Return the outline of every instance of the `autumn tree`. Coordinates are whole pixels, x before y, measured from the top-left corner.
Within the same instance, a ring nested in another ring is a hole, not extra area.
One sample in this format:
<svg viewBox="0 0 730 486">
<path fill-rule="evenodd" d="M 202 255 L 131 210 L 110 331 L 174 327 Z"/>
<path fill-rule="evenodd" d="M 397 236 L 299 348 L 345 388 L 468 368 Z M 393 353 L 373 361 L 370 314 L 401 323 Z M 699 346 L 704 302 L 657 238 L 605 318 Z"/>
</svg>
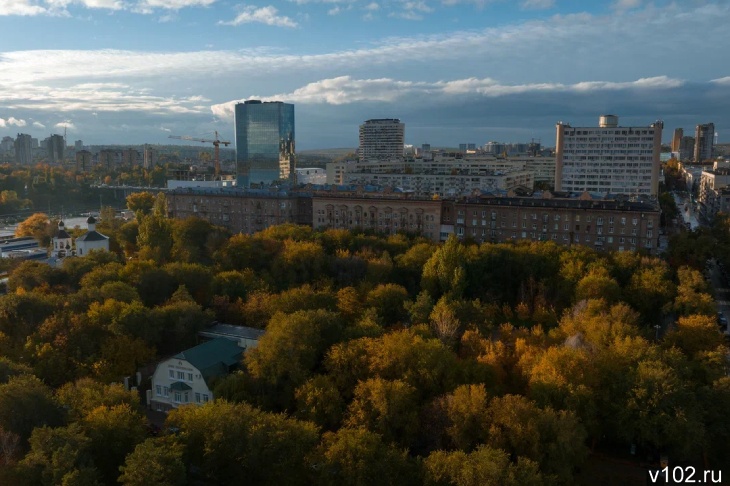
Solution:
<svg viewBox="0 0 730 486">
<path fill-rule="evenodd" d="M 17 225 L 15 236 L 18 237 L 30 236 L 36 239 L 42 247 L 48 247 L 55 232 L 57 227 L 49 218 L 45 213 L 35 213 Z"/>
<path fill-rule="evenodd" d="M 160 486 L 184 486 L 187 482 L 186 466 L 183 455 L 184 449 L 182 445 L 173 441 L 163 439 L 148 439 L 136 446 L 133 452 L 126 456 L 124 465 L 120 467 L 121 475 L 118 480 L 123 486 L 146 486 L 152 484 Z"/>
<path fill-rule="evenodd" d="M 329 432 L 324 435 L 317 455 L 322 458 L 318 464 L 319 478 L 318 484 L 334 486 L 338 485 L 359 486 L 391 485 L 396 486 L 418 484 L 418 477 L 415 465 L 409 458 L 406 451 L 384 443 L 380 435 L 362 428 L 342 428 L 335 432 Z"/>
<path fill-rule="evenodd" d="M 522 457 L 518 457 L 516 462 L 512 462 L 509 455 L 503 451 L 486 446 L 482 446 L 469 454 L 462 451 L 437 451 L 430 454 L 424 462 L 425 476 L 424 485 L 489 486 L 538 486 L 549 483 L 541 473 L 539 466 L 535 461 Z"/>
</svg>

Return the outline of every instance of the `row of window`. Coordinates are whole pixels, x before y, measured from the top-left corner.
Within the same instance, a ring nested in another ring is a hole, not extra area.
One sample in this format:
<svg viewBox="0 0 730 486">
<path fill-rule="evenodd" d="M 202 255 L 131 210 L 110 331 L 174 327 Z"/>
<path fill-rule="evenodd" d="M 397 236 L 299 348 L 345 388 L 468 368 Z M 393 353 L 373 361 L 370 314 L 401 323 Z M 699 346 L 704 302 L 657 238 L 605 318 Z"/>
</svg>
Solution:
<svg viewBox="0 0 730 486">
<path fill-rule="evenodd" d="M 538 239 L 542 241 L 549 239 L 556 241 L 558 240 L 559 235 L 554 233 L 550 235 L 543 233 L 529 232 L 529 238 Z M 600 245 L 604 243 L 614 244 L 614 236 L 597 236 L 594 241 L 595 244 Z M 632 245 L 636 245 L 637 238 L 631 238 L 619 237 L 617 240 L 618 243 L 623 245 L 627 242 Z M 463 227 L 457 228 L 457 236 L 462 237 L 467 233 Z M 573 235 L 573 242 L 580 243 L 581 239 L 580 235 Z M 474 227 L 470 233 L 474 237 L 479 235 L 478 230 Z M 586 243 L 591 243 L 591 235 L 586 235 L 583 240 Z M 524 239 L 528 238 L 528 232 L 522 231 L 520 237 Z M 566 242 L 570 241 L 570 235 L 564 234 L 562 240 Z M 652 240 L 646 240 L 645 247 L 652 248 Z M 492 238 L 497 237 L 498 232 L 494 230 L 489 232 Z M 481 237 L 487 237 L 487 230 L 482 228 Z M 511 238 L 516 240 L 518 233 L 513 232 Z M 500 230 L 499 234 L 501 237 L 502 233 Z"/>
<path fill-rule="evenodd" d="M 169 377 L 169 378 L 174 379 L 176 379 L 180 381 L 185 381 L 192 382 L 193 380 L 193 373 L 188 373 L 180 371 L 175 372 L 175 370 L 170 369 L 169 371 L 168 369 Z"/>
<path fill-rule="evenodd" d="M 190 392 L 188 391 L 180 392 L 182 391 L 175 391 L 173 394 L 173 401 L 176 403 L 190 403 Z M 166 386 L 157 385 L 155 390 L 157 396 L 169 398 L 170 394 L 170 388 Z M 195 403 L 207 403 L 209 400 L 209 394 L 194 393 Z"/>
</svg>

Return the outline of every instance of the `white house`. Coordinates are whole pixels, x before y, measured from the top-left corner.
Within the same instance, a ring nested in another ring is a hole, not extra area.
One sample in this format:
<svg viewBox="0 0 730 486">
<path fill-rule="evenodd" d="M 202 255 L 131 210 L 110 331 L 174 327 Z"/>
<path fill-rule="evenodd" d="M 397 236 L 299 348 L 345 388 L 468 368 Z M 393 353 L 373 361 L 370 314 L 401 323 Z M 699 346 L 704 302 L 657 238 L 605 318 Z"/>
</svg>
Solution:
<svg viewBox="0 0 730 486">
<path fill-rule="evenodd" d="M 80 257 L 86 256 L 91 250 L 100 249 L 109 251 L 109 237 L 106 236 L 100 233 L 95 230 L 96 222 L 95 217 L 91 216 L 87 220 L 88 232 L 77 238 L 75 243 L 76 247 L 76 255 Z"/>
<path fill-rule="evenodd" d="M 201 405 L 214 399 L 211 387 L 211 379 L 218 377 L 225 376 L 238 367 L 243 351 L 234 341 L 224 338 L 215 338 L 180 353 L 159 363 L 152 377 L 152 387 L 147 393 L 147 401 L 150 408 L 159 411 L 168 411 L 181 405 L 190 404 Z"/>
</svg>

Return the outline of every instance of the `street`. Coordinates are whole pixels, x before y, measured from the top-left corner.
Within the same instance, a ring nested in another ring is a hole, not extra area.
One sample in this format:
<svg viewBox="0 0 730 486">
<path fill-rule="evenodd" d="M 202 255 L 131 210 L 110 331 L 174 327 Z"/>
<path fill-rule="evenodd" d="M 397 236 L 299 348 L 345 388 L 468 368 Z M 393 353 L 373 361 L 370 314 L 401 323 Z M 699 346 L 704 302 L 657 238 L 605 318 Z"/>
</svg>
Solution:
<svg viewBox="0 0 730 486">
<path fill-rule="evenodd" d="M 697 229 L 700 225 L 697 214 L 695 210 L 694 205 L 689 197 L 685 192 L 681 194 L 674 191 L 672 193 L 673 197 L 685 224 L 689 223 L 691 229 L 693 230 Z"/>
</svg>

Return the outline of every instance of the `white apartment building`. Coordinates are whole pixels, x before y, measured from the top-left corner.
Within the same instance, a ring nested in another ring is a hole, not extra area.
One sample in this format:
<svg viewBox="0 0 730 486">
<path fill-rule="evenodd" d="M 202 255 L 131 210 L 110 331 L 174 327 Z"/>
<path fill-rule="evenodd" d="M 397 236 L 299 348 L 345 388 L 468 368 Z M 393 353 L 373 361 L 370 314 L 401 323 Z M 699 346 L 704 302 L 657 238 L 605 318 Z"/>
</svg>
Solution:
<svg viewBox="0 0 730 486">
<path fill-rule="evenodd" d="M 423 196 L 437 196 L 442 197 L 463 195 L 478 190 L 508 190 L 522 187 L 531 190 L 534 186 L 535 179 L 532 171 L 526 169 L 524 160 L 501 159 L 490 157 L 470 157 L 438 156 L 432 159 L 393 160 L 364 162 L 360 163 L 348 162 L 330 163 L 327 167 L 327 182 L 331 184 L 346 185 L 377 185 L 398 188 Z"/>
<path fill-rule="evenodd" d="M 713 170 L 703 170 L 700 179 L 698 201 L 700 204 L 700 213 L 707 221 L 711 221 L 716 217 L 719 212 L 727 212 L 730 206 L 728 202 L 728 186 L 730 186 L 730 163 L 723 161 L 716 161 L 713 165 Z"/>
<path fill-rule="evenodd" d="M 602 115 L 598 127 L 575 127 L 561 122 L 557 123 L 555 191 L 582 192 L 657 196 L 660 170 L 660 153 L 663 122 L 659 121 L 645 127 L 618 127 L 618 117 L 614 115 Z"/>
<path fill-rule="evenodd" d="M 372 119 L 367 121 L 359 127 L 359 144 L 358 155 L 360 161 L 377 160 L 388 160 L 402 158 L 404 153 L 404 141 L 405 125 L 398 119 Z"/>
</svg>

